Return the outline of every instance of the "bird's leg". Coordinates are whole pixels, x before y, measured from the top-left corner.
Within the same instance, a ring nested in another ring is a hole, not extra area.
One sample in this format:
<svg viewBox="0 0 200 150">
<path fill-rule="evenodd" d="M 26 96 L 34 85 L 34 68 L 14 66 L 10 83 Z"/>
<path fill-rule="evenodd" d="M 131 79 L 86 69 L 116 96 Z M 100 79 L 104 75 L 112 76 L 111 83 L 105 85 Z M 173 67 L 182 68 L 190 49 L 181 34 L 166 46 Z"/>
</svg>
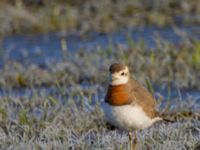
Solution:
<svg viewBox="0 0 200 150">
<path fill-rule="evenodd" d="M 134 139 L 133 144 L 137 145 L 138 140 L 137 139 L 137 132 L 138 131 L 134 130 Z"/>
<path fill-rule="evenodd" d="M 132 136 L 132 132 L 130 131 L 129 130 L 128 134 L 130 146 L 130 150 L 134 150 L 132 149 L 133 143 L 132 144 L 133 141 Z"/>
<path fill-rule="evenodd" d="M 132 141 L 132 132 L 129 131 L 128 134 L 129 137 L 129 141 Z"/>
<path fill-rule="evenodd" d="M 132 133 L 133 132 L 128 132 L 129 139 L 130 143 L 130 146 L 131 150 L 136 150 L 137 148 L 137 138 L 136 131 L 134 131 L 134 138 L 133 140 Z"/>
</svg>

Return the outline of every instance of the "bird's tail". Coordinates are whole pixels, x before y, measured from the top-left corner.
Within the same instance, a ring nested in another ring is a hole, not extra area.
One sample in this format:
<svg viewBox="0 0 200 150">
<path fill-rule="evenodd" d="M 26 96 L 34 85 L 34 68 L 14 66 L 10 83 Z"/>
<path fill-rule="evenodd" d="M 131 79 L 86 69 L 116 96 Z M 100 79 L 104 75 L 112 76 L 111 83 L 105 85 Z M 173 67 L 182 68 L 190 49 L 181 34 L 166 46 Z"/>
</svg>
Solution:
<svg viewBox="0 0 200 150">
<path fill-rule="evenodd" d="M 166 115 L 162 113 L 157 113 L 160 118 L 162 118 L 162 122 L 163 121 L 170 123 L 174 123 L 175 121 L 176 120 L 167 119 Z"/>
<path fill-rule="evenodd" d="M 162 120 L 166 122 L 172 123 L 176 122 L 174 120 L 170 120 L 170 119 L 163 118 Z"/>
</svg>

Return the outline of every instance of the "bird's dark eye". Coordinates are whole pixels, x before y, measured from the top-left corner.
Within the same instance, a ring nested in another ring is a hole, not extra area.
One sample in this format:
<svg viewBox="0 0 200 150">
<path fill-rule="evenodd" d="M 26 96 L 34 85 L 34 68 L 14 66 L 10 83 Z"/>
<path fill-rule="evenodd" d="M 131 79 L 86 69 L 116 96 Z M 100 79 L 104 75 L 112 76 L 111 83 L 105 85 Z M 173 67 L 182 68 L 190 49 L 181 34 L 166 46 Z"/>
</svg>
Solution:
<svg viewBox="0 0 200 150">
<path fill-rule="evenodd" d="M 124 73 L 123 71 L 121 74 L 122 76 L 126 74 Z"/>
</svg>

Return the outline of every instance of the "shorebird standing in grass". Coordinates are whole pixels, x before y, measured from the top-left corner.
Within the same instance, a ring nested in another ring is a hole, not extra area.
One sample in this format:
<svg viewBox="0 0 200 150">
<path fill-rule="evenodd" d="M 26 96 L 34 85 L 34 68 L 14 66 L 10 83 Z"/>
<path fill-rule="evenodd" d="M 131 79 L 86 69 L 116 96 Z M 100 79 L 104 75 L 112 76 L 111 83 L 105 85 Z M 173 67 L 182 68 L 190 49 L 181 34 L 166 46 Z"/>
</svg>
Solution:
<svg viewBox="0 0 200 150">
<path fill-rule="evenodd" d="M 154 123 L 158 121 L 163 120 L 158 114 L 156 110 L 156 102 L 153 97 L 151 93 L 147 91 L 144 87 L 135 80 L 131 79 L 131 74 L 130 76 L 129 68 L 125 65 L 116 63 L 111 65 L 109 70 L 110 74 L 110 82 L 108 87 L 107 92 L 103 106 L 105 117 L 109 124 L 110 124 L 116 127 L 124 130 L 131 131 L 137 129 L 142 129 L 147 128 L 154 124 Z M 129 138 L 132 139 L 131 135 L 129 131 Z"/>
</svg>

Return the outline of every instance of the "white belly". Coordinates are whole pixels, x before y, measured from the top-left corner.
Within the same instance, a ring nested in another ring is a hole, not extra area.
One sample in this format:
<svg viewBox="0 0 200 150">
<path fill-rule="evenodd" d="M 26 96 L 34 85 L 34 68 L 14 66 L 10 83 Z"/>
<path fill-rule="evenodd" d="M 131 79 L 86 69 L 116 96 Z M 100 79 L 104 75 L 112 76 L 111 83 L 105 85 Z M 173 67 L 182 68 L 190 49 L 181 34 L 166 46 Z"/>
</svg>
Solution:
<svg viewBox="0 0 200 150">
<path fill-rule="evenodd" d="M 124 129 L 130 130 L 133 129 L 143 129 L 148 127 L 152 125 L 155 121 L 162 120 L 161 118 L 157 117 L 152 119 L 146 115 L 146 114 L 140 106 L 134 105 L 136 106 L 130 105 L 116 106 L 112 106 L 107 103 L 103 102 L 102 107 L 104 111 L 105 119 L 111 124 L 119 128 Z"/>
</svg>

